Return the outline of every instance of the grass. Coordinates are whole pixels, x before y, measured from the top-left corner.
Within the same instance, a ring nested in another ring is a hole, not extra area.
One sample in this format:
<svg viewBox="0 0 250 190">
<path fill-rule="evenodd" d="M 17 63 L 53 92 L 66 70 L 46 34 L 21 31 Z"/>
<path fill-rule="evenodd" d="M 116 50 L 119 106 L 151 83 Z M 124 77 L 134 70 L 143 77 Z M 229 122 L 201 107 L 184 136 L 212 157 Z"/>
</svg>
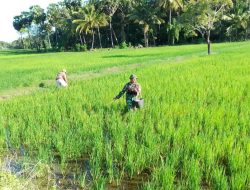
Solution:
<svg viewBox="0 0 250 190">
<path fill-rule="evenodd" d="M 79 74 L 88 71 L 93 70 L 97 71 L 101 69 L 116 66 L 139 63 L 145 64 L 162 60 L 184 56 L 188 57 L 206 54 L 206 46 L 202 45 L 193 45 L 189 46 L 163 47 L 158 48 L 138 49 L 131 49 L 121 50 L 117 49 L 109 51 L 105 50 L 100 50 L 93 52 L 87 52 L 83 53 L 79 52 L 48 53 L 40 54 L 35 53 L 29 54 L 31 52 L 21 51 L 0 51 L 0 78 L 1 82 L 0 87 L 0 92 L 10 89 L 19 87 L 38 86 L 42 80 L 53 80 L 58 71 L 64 68 L 67 68 L 69 74 Z M 232 47 L 225 44 L 215 44 L 214 49 L 216 53 L 221 52 Z M 248 43 L 234 43 L 233 48 L 235 49 L 237 45 L 241 48 L 246 48 Z"/>
<path fill-rule="evenodd" d="M 137 174 L 146 173 L 150 175 L 149 180 L 144 182 L 140 189 L 250 189 L 250 146 L 249 142 L 250 104 L 250 70 L 249 43 L 236 43 L 233 47 L 229 44 L 216 44 L 217 53 L 211 56 L 194 56 L 187 59 L 179 60 L 178 64 L 164 64 L 164 59 L 168 56 L 181 56 L 185 49 L 200 52 L 201 46 L 190 46 L 173 47 L 172 55 L 165 55 L 166 52 L 171 52 L 171 47 L 152 48 L 135 52 L 131 50 L 116 50 L 110 53 L 116 55 L 129 55 L 133 58 L 108 58 L 111 63 L 107 62 L 103 65 L 91 57 L 93 65 L 80 65 L 81 69 L 97 69 L 117 64 L 114 60 L 121 61 L 121 64 L 129 64 L 145 60 L 144 58 L 133 57 L 134 54 L 161 54 L 162 58 L 158 55 L 151 55 L 147 64 L 133 70 L 139 77 L 139 81 L 145 101 L 145 108 L 134 112 L 124 113 L 125 103 L 123 99 L 115 103 L 111 100 L 120 90 L 132 71 L 127 71 L 119 74 L 110 74 L 103 77 L 81 81 L 72 81 L 70 88 L 58 90 L 50 89 L 41 93 L 36 93 L 31 96 L 19 97 L 9 101 L 0 103 L 0 125 L 4 127 L 0 128 L 0 146 L 6 148 L 5 139 L 7 130 L 12 150 L 19 150 L 21 146 L 25 147 L 26 156 L 48 163 L 53 161 L 55 152 L 60 156 L 62 167 L 66 167 L 69 160 L 77 160 L 84 156 L 90 158 L 91 174 L 93 180 L 89 188 L 94 189 L 105 189 L 108 183 L 113 182 L 120 184 L 124 178 L 131 178 Z M 102 56 L 108 52 L 102 51 L 85 54 L 74 54 L 78 56 L 96 55 L 96 59 L 105 60 Z M 28 55 L 33 59 L 50 54 L 38 55 Z M 15 55 L 21 58 L 28 59 L 25 55 Z M 176 63 L 174 59 L 166 63 Z M 68 54 L 60 53 L 59 57 Z M 51 54 L 52 57 L 58 54 Z"/>
</svg>

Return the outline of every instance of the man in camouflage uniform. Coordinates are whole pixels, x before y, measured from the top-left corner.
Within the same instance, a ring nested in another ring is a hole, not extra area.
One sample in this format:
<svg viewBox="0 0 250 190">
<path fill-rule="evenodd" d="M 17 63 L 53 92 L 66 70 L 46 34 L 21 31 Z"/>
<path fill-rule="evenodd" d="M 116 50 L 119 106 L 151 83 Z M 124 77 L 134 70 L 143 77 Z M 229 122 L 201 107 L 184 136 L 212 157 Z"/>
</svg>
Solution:
<svg viewBox="0 0 250 190">
<path fill-rule="evenodd" d="M 132 74 L 130 77 L 130 82 L 127 83 L 120 92 L 114 99 L 115 100 L 116 100 L 123 96 L 123 95 L 126 91 L 126 101 L 127 107 L 130 111 L 130 109 L 134 109 L 136 107 L 134 102 L 134 98 L 135 99 L 140 95 L 141 91 L 141 86 L 137 83 L 137 79 L 136 75 Z"/>
</svg>

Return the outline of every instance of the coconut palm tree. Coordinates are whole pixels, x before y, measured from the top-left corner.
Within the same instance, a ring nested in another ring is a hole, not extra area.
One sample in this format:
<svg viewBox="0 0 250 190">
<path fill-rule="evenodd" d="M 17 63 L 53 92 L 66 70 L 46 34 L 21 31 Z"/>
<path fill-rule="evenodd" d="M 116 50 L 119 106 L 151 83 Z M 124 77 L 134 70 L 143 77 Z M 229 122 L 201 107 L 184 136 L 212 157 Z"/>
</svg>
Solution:
<svg viewBox="0 0 250 190">
<path fill-rule="evenodd" d="M 116 42 L 118 45 L 118 41 L 112 25 L 112 21 L 113 17 L 117 10 L 119 6 L 119 4 L 122 2 L 119 0 L 98 0 L 101 2 L 101 6 L 104 12 L 106 12 L 106 13 L 109 17 L 109 24 L 110 34 L 111 46 L 114 47 L 113 36 L 114 35 Z"/>
<path fill-rule="evenodd" d="M 128 15 L 130 19 L 131 20 L 135 23 L 139 23 L 138 24 L 143 26 L 143 30 L 145 47 L 148 47 L 148 36 L 149 31 L 153 29 L 153 25 L 157 24 L 159 25 L 165 22 L 164 21 L 164 20 L 159 17 L 158 14 L 159 13 L 158 10 L 144 2 L 145 3 L 140 3 L 134 7 L 133 12 Z"/>
<path fill-rule="evenodd" d="M 178 24 L 176 20 L 175 20 L 173 24 L 173 20 L 172 15 L 173 11 L 175 11 L 179 9 L 183 9 L 183 1 L 181 0 L 157 0 L 157 3 L 159 7 L 167 11 L 168 11 L 169 15 L 169 19 L 167 27 L 168 35 L 168 39 L 169 43 L 171 40 L 171 44 L 174 45 L 174 43 L 176 36 L 180 35 L 178 34 L 174 36 L 172 35 L 177 33 L 175 32 L 179 32 L 179 25 Z M 176 27 L 177 25 L 178 27 Z"/>
<path fill-rule="evenodd" d="M 103 13 L 101 13 L 97 12 L 96 15 L 96 23 L 95 28 L 97 28 L 99 40 L 100 46 L 100 48 L 102 48 L 101 37 L 100 31 L 100 27 L 103 27 L 108 25 L 108 20 L 107 22 L 108 17 Z"/>
<path fill-rule="evenodd" d="M 82 18 L 73 20 L 73 23 L 77 24 L 76 31 L 81 33 L 84 32 L 87 34 L 92 34 L 92 44 L 91 46 L 93 50 L 95 38 L 95 29 L 97 29 L 100 43 L 100 47 L 102 47 L 101 42 L 101 40 L 99 28 L 108 24 L 106 19 L 106 15 L 102 13 L 98 13 L 95 9 L 94 5 L 88 5 L 83 8 L 84 9 L 79 10 L 78 15 L 79 16 L 80 14 Z"/>
<path fill-rule="evenodd" d="M 235 35 L 235 38 L 238 39 L 239 34 L 242 33 L 243 33 L 245 40 L 247 37 L 249 24 L 250 18 L 250 9 L 249 11 L 245 11 L 248 9 L 247 5 L 240 1 L 236 1 L 236 4 L 235 4 L 233 13 L 226 15 L 222 16 L 224 20 L 229 22 L 230 26 L 227 29 L 227 34 L 230 38 L 231 41 L 231 36 Z"/>
<path fill-rule="evenodd" d="M 181 0 L 157 0 L 158 6 L 168 11 L 169 11 L 169 25 L 173 24 L 172 23 L 172 11 L 175 10 L 182 9 L 183 7 L 183 1 Z"/>
</svg>

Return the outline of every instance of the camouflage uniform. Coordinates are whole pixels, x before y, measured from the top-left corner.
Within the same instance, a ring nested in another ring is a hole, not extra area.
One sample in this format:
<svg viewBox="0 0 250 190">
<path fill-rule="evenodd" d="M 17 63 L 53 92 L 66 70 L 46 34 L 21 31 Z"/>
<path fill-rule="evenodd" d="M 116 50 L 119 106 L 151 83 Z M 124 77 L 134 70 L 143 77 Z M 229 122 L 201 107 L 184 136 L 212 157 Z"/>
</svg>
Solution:
<svg viewBox="0 0 250 190">
<path fill-rule="evenodd" d="M 128 83 L 124 86 L 122 90 L 115 98 L 116 99 L 118 99 L 123 96 L 123 95 L 126 91 L 126 100 L 127 108 L 130 109 L 135 108 L 135 105 L 133 101 L 133 98 L 136 98 L 139 94 L 141 92 L 141 88 L 139 84 L 137 83 L 132 83 L 130 82 Z"/>
</svg>

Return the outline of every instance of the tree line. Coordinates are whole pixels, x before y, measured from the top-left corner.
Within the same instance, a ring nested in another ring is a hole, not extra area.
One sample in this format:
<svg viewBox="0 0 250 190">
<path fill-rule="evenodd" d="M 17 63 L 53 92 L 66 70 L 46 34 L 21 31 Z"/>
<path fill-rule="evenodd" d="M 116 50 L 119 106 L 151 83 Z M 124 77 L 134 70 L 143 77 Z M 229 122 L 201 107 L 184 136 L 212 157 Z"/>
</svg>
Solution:
<svg viewBox="0 0 250 190">
<path fill-rule="evenodd" d="M 250 35 L 250 0 L 91 0 L 87 1 L 79 0 L 64 0 L 57 3 L 50 4 L 46 10 L 37 5 L 31 6 L 29 9 L 14 17 L 13 24 L 14 28 L 19 32 L 20 38 L 11 44 L 17 48 L 44 50 L 52 49 L 60 51 L 66 51 L 70 50 L 83 51 L 88 49 L 108 47 L 111 48 L 117 47 L 124 48 L 130 46 L 143 47 L 165 45 L 170 45 L 192 43 L 201 43 L 206 42 L 208 46 L 208 55 L 211 51 L 211 40 L 215 42 L 248 40 Z"/>
</svg>

